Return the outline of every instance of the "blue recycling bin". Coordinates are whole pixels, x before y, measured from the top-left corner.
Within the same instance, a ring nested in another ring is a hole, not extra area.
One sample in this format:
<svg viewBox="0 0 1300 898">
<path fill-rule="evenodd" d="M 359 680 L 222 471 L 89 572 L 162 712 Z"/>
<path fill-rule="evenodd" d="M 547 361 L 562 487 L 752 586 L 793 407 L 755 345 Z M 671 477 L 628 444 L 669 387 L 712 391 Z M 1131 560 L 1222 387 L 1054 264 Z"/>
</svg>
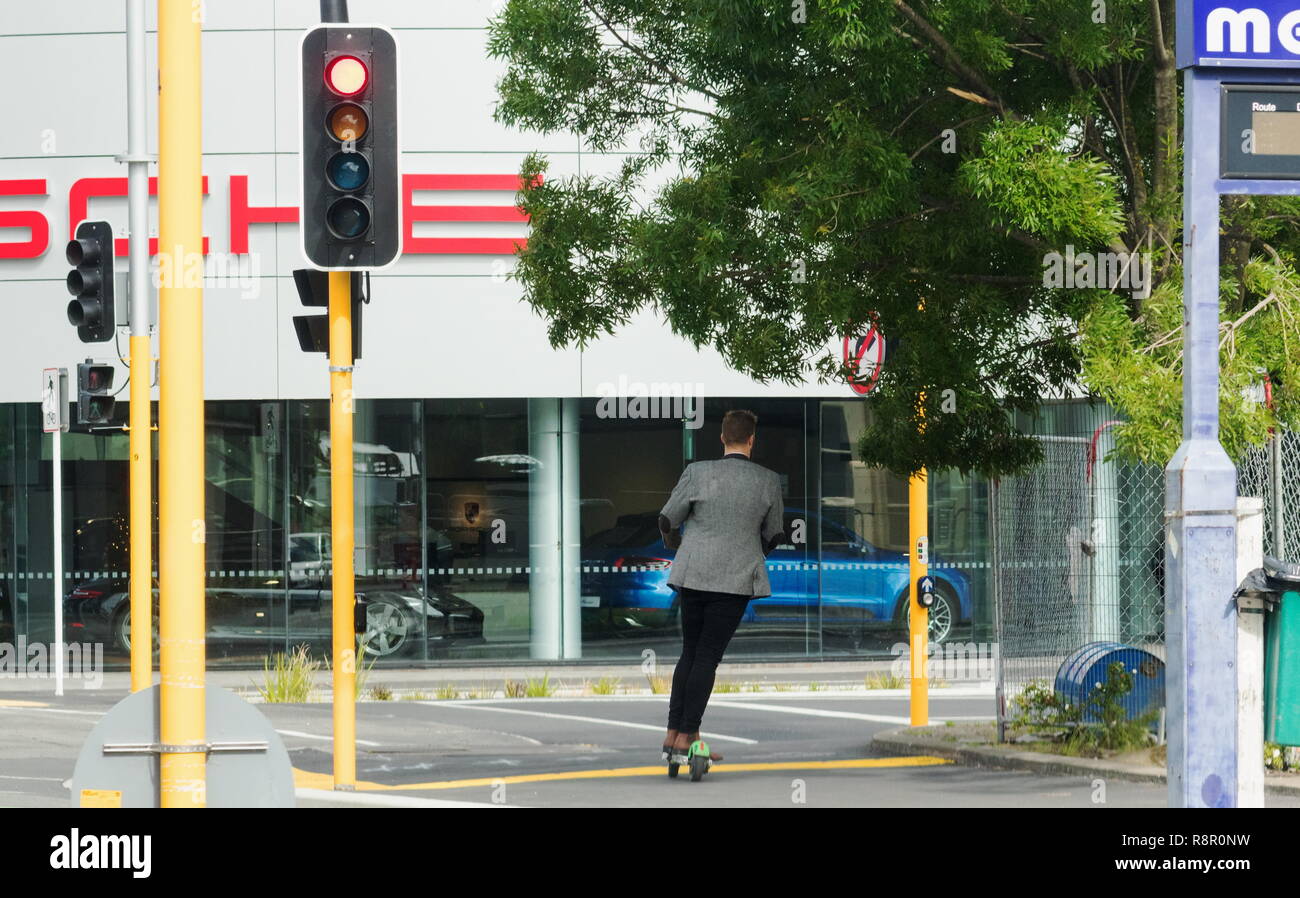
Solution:
<svg viewBox="0 0 1300 898">
<path fill-rule="evenodd" d="M 1068 704 L 1083 706 L 1092 692 L 1106 682 L 1110 665 L 1118 660 L 1133 677 L 1133 689 L 1124 697 L 1123 704 L 1130 720 L 1165 706 L 1165 666 L 1163 661 L 1146 650 L 1112 641 L 1100 641 L 1084 645 L 1074 651 L 1062 663 L 1055 678 L 1054 689 Z M 1099 723 L 1095 713 L 1090 711 L 1082 718 L 1085 723 Z"/>
</svg>

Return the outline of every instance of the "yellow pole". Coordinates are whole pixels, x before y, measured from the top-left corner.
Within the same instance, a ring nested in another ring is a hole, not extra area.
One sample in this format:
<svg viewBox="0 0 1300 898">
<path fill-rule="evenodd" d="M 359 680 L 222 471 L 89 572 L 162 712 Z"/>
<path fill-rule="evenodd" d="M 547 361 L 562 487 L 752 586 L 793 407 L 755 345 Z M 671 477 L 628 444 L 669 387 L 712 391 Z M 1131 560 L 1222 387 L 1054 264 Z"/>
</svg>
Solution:
<svg viewBox="0 0 1300 898">
<path fill-rule="evenodd" d="M 918 584 L 928 573 L 928 564 L 923 562 L 921 555 L 923 545 L 928 559 L 928 500 L 925 468 L 909 479 L 909 535 L 911 546 L 909 569 L 911 581 L 909 588 L 910 617 L 909 636 L 912 663 L 911 680 L 911 726 L 928 726 L 928 681 L 927 672 L 928 650 L 928 609 L 918 604 Z"/>
<path fill-rule="evenodd" d="M 160 721 L 161 725 L 160 790 L 162 807 L 206 807 L 204 508 L 204 421 L 202 344 L 201 28 L 191 0 L 158 0 L 159 121 L 160 355 L 159 457 L 160 537 Z"/>
<path fill-rule="evenodd" d="M 331 396 L 330 415 L 332 583 L 334 770 L 335 790 L 352 791 L 356 782 L 355 741 L 355 714 L 356 640 L 354 622 L 354 539 L 353 428 L 351 286 L 351 273 L 329 272 L 329 294 L 330 372 Z"/>
<path fill-rule="evenodd" d="M 129 412 L 130 498 L 130 589 L 131 692 L 137 692 L 152 686 L 152 510 L 151 506 L 152 484 L 151 459 L 150 340 L 149 336 L 131 336 L 129 340 L 130 396 Z"/>
</svg>

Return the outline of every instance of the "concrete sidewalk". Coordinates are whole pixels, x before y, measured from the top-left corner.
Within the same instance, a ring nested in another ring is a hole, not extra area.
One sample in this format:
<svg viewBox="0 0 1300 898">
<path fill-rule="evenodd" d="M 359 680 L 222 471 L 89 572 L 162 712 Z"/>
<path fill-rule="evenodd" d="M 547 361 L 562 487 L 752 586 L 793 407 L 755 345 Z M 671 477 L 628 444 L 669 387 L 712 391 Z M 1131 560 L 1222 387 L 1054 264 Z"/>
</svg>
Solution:
<svg viewBox="0 0 1300 898">
<path fill-rule="evenodd" d="M 1089 758 L 1028 751 L 1010 744 L 998 745 L 966 740 L 942 727 L 897 728 L 876 734 L 871 740 L 871 748 L 884 754 L 902 756 L 922 753 L 948 759 L 967 766 L 1024 771 L 1047 775 L 1113 778 L 1127 781 L 1164 784 L 1167 780 L 1165 767 L 1134 756 L 1110 758 Z M 1267 771 L 1265 792 L 1300 797 L 1300 777 Z"/>
</svg>

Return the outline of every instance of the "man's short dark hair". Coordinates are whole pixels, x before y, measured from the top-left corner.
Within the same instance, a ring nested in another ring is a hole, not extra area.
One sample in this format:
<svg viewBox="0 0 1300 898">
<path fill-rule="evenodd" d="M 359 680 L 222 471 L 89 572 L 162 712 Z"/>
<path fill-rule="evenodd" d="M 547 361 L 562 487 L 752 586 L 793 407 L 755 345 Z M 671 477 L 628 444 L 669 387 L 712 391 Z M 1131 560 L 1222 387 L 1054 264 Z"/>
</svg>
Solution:
<svg viewBox="0 0 1300 898">
<path fill-rule="evenodd" d="M 731 410 L 726 413 L 723 418 L 721 431 L 724 442 L 728 445 L 740 445 L 748 441 L 755 433 L 757 421 L 757 415 L 747 410 Z"/>
</svg>

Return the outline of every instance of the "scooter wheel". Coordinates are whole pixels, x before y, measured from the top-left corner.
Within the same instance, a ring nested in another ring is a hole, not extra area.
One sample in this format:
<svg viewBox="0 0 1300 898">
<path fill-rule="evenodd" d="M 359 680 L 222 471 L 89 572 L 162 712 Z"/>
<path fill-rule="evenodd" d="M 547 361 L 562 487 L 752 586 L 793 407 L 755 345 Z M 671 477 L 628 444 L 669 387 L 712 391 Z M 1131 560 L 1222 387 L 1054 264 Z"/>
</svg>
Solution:
<svg viewBox="0 0 1300 898">
<path fill-rule="evenodd" d="M 708 768 L 708 759 L 701 756 L 693 756 L 690 761 L 690 778 L 692 782 L 699 782 Z"/>
<path fill-rule="evenodd" d="M 676 763 L 669 763 L 667 768 L 669 778 L 675 778 L 678 776 L 680 765 Z"/>
</svg>

